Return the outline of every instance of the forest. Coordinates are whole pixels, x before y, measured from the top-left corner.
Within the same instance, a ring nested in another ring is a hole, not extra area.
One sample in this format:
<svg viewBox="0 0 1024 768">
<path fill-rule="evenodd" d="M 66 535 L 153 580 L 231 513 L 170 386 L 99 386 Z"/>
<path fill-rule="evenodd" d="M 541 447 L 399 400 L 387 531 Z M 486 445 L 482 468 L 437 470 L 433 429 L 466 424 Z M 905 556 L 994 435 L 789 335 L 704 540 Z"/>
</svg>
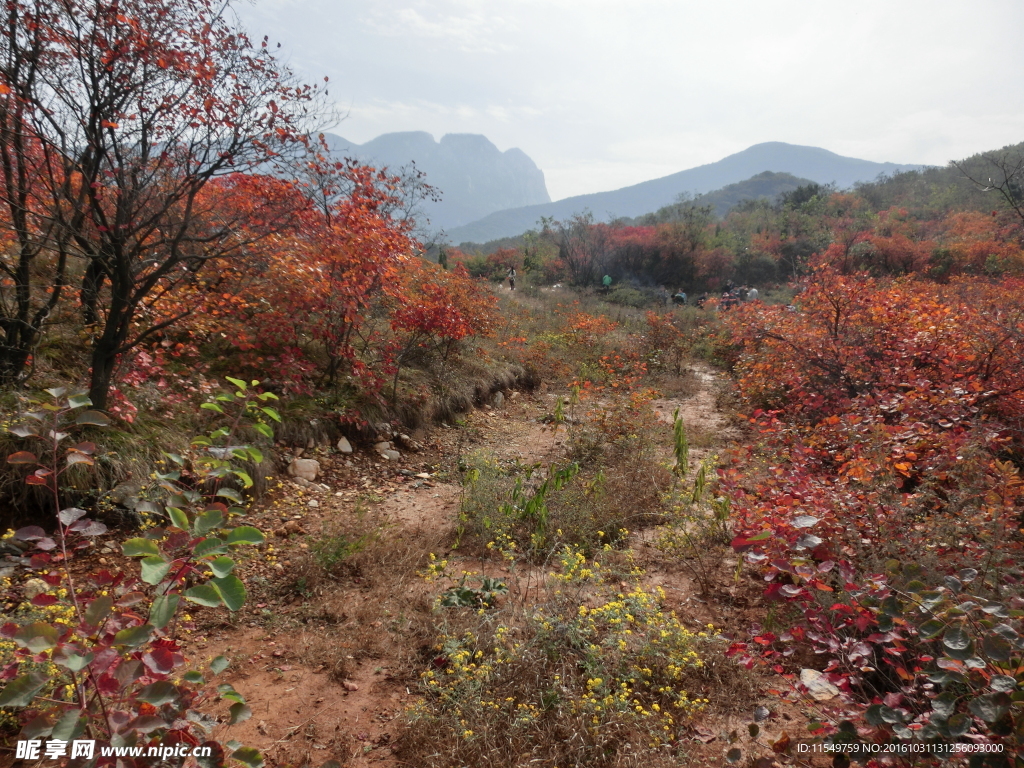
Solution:
<svg viewBox="0 0 1024 768">
<path fill-rule="evenodd" d="M 634 220 L 597 223 L 588 211 L 482 247 L 425 242 L 419 204 L 439 194 L 416 169 L 373 168 L 333 155 L 320 135 L 332 122 L 327 83 L 309 86 L 290 73 L 267 39 L 253 41 L 203 1 L 8 2 L 0 49 L 0 504 L 0 602 L 0 764 L 386 766 L 803 766 L 1024 765 L 1024 376 L 1024 143 L 842 190 L 811 183 L 719 212 L 711 200 L 693 197 Z M 736 303 L 717 298 L 733 284 L 758 288 L 758 298 Z"/>
</svg>

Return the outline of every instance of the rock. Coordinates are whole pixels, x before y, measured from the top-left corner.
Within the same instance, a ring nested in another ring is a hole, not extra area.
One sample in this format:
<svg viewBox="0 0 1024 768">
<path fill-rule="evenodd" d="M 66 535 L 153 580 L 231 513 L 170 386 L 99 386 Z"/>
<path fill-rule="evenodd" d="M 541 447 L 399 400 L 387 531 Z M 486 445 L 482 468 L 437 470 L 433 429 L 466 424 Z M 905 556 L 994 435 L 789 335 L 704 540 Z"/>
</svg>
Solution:
<svg viewBox="0 0 1024 768">
<path fill-rule="evenodd" d="M 807 688 L 810 695 L 817 701 L 825 701 L 833 698 L 839 694 L 839 689 L 831 683 L 828 680 L 821 672 L 811 669 L 802 669 L 800 675 L 800 682 Z"/>
<path fill-rule="evenodd" d="M 423 472 L 415 475 L 415 477 L 422 479 L 430 479 L 431 477 L 430 473 Z"/>
<path fill-rule="evenodd" d="M 414 440 L 409 435 L 401 434 L 396 437 L 396 443 L 403 448 L 413 452 L 419 452 L 422 448 L 421 444 Z"/>
<path fill-rule="evenodd" d="M 288 465 L 288 474 L 293 477 L 301 478 L 311 482 L 316 480 L 320 467 L 319 462 L 312 459 L 295 459 Z"/>
<path fill-rule="evenodd" d="M 318 501 L 314 499 L 307 501 L 307 507 L 312 508 L 319 508 L 320 505 Z"/>
<path fill-rule="evenodd" d="M 386 450 L 382 452 L 382 456 L 387 459 L 396 461 L 401 459 L 401 453 L 395 450 Z"/>
<path fill-rule="evenodd" d="M 348 439 L 343 436 L 338 440 L 337 447 L 338 451 L 344 454 L 349 454 L 353 453 L 353 449 Z"/>
<path fill-rule="evenodd" d="M 393 448 L 392 442 L 386 441 L 381 441 L 374 444 L 373 448 L 378 452 L 382 453 Z"/>
<path fill-rule="evenodd" d="M 313 437 L 309 437 L 306 448 L 308 449 L 312 449 L 315 447 L 316 443 L 315 439 Z"/>
<path fill-rule="evenodd" d="M 499 409 L 503 407 L 505 401 L 505 397 L 503 392 L 499 391 L 494 395 L 493 402 L 494 407 Z"/>
<path fill-rule="evenodd" d="M 343 681 L 343 686 L 347 691 L 351 692 L 355 692 L 359 690 L 358 684 L 348 680 Z"/>
<path fill-rule="evenodd" d="M 390 439 L 394 432 L 390 424 L 382 422 L 374 425 L 374 432 L 381 438 L 385 440 Z"/>
<path fill-rule="evenodd" d="M 49 591 L 51 587 L 45 580 L 34 578 L 26 581 L 23 587 L 23 593 L 26 599 L 31 600 L 40 595 Z"/>
<path fill-rule="evenodd" d="M 518 391 L 514 391 L 510 393 L 509 398 L 510 400 L 514 400 L 518 398 L 519 394 L 519 392 Z"/>
<path fill-rule="evenodd" d="M 295 477 L 291 480 L 294 484 L 301 488 L 308 488 L 313 484 L 308 480 L 303 477 Z"/>
</svg>

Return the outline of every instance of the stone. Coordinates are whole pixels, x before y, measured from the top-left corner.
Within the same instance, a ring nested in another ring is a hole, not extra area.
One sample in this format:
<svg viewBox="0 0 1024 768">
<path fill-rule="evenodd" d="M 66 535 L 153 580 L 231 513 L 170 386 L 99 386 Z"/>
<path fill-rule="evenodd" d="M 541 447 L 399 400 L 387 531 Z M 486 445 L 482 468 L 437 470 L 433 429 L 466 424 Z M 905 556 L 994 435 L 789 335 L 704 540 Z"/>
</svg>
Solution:
<svg viewBox="0 0 1024 768">
<path fill-rule="evenodd" d="M 499 391 L 494 395 L 493 402 L 494 407 L 499 409 L 503 407 L 505 402 L 505 397 L 503 392 Z"/>
<path fill-rule="evenodd" d="M 422 448 L 421 444 L 416 441 L 406 434 L 401 434 L 396 437 L 397 444 L 404 449 L 414 452 L 419 452 Z"/>
<path fill-rule="evenodd" d="M 800 675 L 800 681 L 807 689 L 811 697 L 818 701 L 825 701 L 833 698 L 839 695 L 839 689 L 830 682 L 821 672 L 811 669 L 802 669 Z"/>
<path fill-rule="evenodd" d="M 308 488 L 313 484 L 308 480 L 303 477 L 293 477 L 292 482 L 296 485 L 301 488 Z"/>
<path fill-rule="evenodd" d="M 31 600 L 40 595 L 49 591 L 51 587 L 45 580 L 34 578 L 26 581 L 23 587 L 23 594 L 27 600 Z"/>
<path fill-rule="evenodd" d="M 310 482 L 315 481 L 319 473 L 320 465 L 318 461 L 311 459 L 295 459 L 288 465 L 288 475 L 294 477 L 301 478 Z"/>
<path fill-rule="evenodd" d="M 374 449 L 381 453 L 392 449 L 393 447 L 392 443 L 388 441 L 381 441 L 374 444 Z"/>
<path fill-rule="evenodd" d="M 349 454 L 353 453 L 353 449 L 348 439 L 343 436 L 338 440 L 337 445 L 337 450 L 344 454 Z"/>
<path fill-rule="evenodd" d="M 307 501 L 307 507 L 312 508 L 319 508 L 320 505 L 318 501 L 314 499 Z"/>
<path fill-rule="evenodd" d="M 343 686 L 347 691 L 354 692 L 359 690 L 358 684 L 348 680 L 343 681 Z"/>
<path fill-rule="evenodd" d="M 389 460 L 398 460 L 401 458 L 401 454 L 395 450 L 386 450 L 382 452 L 382 456 Z"/>
</svg>

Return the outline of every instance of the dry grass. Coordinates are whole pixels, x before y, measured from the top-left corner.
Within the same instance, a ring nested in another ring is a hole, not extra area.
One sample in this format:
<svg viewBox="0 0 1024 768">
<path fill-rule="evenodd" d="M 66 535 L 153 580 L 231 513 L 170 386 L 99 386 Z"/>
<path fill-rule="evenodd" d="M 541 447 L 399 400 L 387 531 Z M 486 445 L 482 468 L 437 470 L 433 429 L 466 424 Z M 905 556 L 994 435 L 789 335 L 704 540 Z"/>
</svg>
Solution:
<svg viewBox="0 0 1024 768">
<path fill-rule="evenodd" d="M 429 561 L 429 555 L 445 546 L 444 537 L 384 528 L 372 515 L 364 514 L 329 523 L 323 533 L 309 540 L 309 550 L 295 565 L 290 590 L 310 599 L 304 619 L 326 625 L 326 630 L 305 637 L 302 655 L 304 663 L 322 667 L 340 681 L 350 675 L 353 662 L 365 659 L 385 659 L 392 674 L 414 676 L 435 633 L 430 590 L 418 574 Z"/>
</svg>

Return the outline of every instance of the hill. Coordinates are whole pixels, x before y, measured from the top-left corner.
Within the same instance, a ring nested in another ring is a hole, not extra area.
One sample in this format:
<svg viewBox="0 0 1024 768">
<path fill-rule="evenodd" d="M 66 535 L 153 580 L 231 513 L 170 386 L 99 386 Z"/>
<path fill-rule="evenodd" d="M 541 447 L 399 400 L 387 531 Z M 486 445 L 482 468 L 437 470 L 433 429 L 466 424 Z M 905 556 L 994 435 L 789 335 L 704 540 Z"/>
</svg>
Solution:
<svg viewBox="0 0 1024 768">
<path fill-rule="evenodd" d="M 637 217 L 670 204 L 684 193 L 699 195 L 737 183 L 766 171 L 789 174 L 821 184 L 834 184 L 841 189 L 876 179 L 879 175 L 919 169 L 923 166 L 875 162 L 841 156 L 825 149 L 774 142 L 759 144 L 715 162 L 613 191 L 576 196 L 553 202 L 499 211 L 464 226 L 453 228 L 448 233 L 452 242 L 483 242 L 520 233 L 532 227 L 542 217 L 565 218 L 589 208 L 599 220 L 608 220 L 620 217 Z"/>
<path fill-rule="evenodd" d="M 543 173 L 527 155 L 518 148 L 501 151 L 482 134 L 447 134 L 438 142 L 427 132 L 401 132 L 385 134 L 361 145 L 332 134 L 326 134 L 328 145 L 333 152 L 377 166 L 397 169 L 415 160 L 417 168 L 426 174 L 425 181 L 440 191 L 443 198 L 438 202 L 425 202 L 422 207 L 432 227 L 445 229 L 466 224 L 499 210 L 550 202 Z"/>
</svg>

